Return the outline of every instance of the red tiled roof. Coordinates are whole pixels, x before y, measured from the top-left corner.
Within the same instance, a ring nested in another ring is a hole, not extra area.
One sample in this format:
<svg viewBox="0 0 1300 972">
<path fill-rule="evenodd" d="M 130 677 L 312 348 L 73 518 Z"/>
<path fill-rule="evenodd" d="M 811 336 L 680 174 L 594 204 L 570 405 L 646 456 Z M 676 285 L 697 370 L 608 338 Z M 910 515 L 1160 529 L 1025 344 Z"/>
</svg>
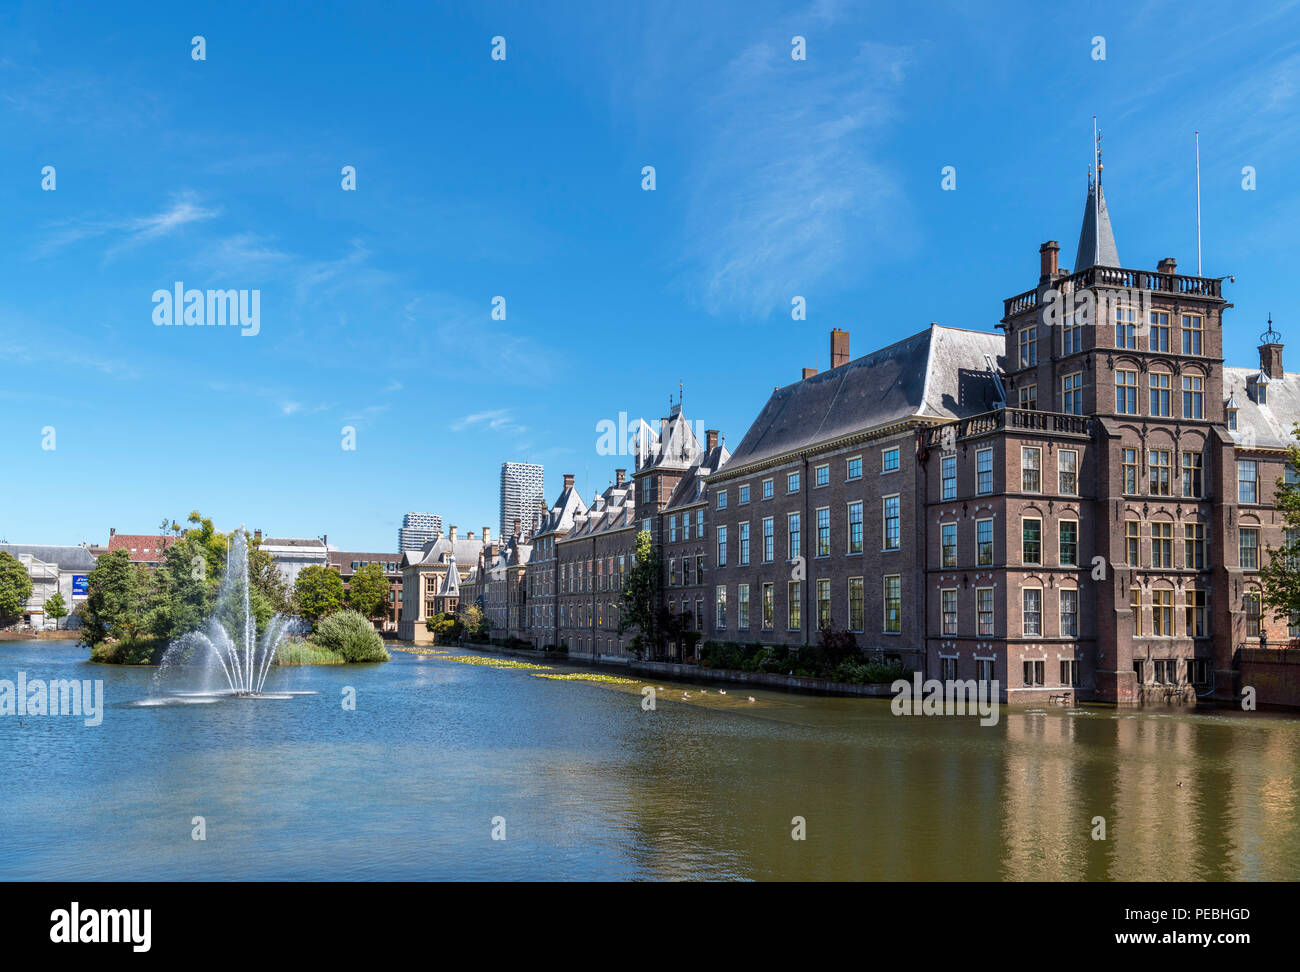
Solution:
<svg viewBox="0 0 1300 972">
<path fill-rule="evenodd" d="M 167 548 L 179 539 L 173 536 L 115 534 L 109 538 L 108 551 L 124 549 L 129 552 L 131 561 L 137 563 L 160 563 Z"/>
</svg>

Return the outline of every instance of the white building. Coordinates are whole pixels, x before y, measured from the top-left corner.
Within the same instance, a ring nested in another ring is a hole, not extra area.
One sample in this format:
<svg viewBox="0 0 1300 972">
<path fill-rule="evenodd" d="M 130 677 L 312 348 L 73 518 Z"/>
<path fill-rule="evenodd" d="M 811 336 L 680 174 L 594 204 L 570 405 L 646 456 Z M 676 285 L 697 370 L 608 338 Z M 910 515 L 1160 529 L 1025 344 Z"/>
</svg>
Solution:
<svg viewBox="0 0 1300 972">
<path fill-rule="evenodd" d="M 501 468 L 500 493 L 500 524 L 499 535 L 503 540 L 512 536 L 516 519 L 521 523 L 521 530 L 526 534 L 530 534 L 539 505 L 544 507 L 543 465 L 505 461 Z"/>
<path fill-rule="evenodd" d="M 316 538 L 264 538 L 261 542 L 260 549 L 270 554 L 281 576 L 291 588 L 295 582 L 300 572 L 306 567 L 314 564 L 325 567 L 329 564 L 329 552 L 336 549 L 328 545 L 324 536 Z"/>
<path fill-rule="evenodd" d="M 0 550 L 9 553 L 24 565 L 32 582 L 32 593 L 24 608 L 21 623 L 39 630 L 56 628 L 56 621 L 45 616 L 45 604 L 57 592 L 61 593 L 69 615 L 57 624 L 62 627 L 77 626 L 79 622 L 70 613 L 87 598 L 87 579 L 96 562 L 95 556 L 84 546 L 58 546 L 11 544 L 0 544 Z"/>
<path fill-rule="evenodd" d="M 424 544 L 437 538 L 442 532 L 442 518 L 437 514 L 418 512 L 409 512 L 404 515 L 402 525 L 398 534 L 398 552 L 409 550 L 416 551 L 423 549 Z"/>
</svg>

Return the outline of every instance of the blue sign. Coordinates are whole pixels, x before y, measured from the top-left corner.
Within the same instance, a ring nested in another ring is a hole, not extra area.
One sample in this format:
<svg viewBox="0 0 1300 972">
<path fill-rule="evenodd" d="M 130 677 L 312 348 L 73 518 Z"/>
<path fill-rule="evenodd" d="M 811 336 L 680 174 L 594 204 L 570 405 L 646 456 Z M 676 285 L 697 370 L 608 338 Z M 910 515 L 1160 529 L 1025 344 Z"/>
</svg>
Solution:
<svg viewBox="0 0 1300 972">
<path fill-rule="evenodd" d="M 88 595 L 88 575 L 73 575 L 72 582 L 72 592 L 74 596 L 84 596 Z"/>
</svg>

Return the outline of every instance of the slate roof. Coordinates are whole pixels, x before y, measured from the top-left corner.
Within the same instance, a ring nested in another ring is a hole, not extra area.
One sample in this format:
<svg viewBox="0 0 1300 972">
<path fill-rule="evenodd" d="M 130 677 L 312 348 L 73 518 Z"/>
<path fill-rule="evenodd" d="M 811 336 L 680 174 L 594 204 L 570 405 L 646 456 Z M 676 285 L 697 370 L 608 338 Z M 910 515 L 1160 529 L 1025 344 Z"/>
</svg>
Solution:
<svg viewBox="0 0 1300 972">
<path fill-rule="evenodd" d="M 698 464 L 692 467 L 678 483 L 665 506 L 665 512 L 671 511 L 704 502 L 707 496 L 706 479 L 708 475 L 717 471 L 730 459 L 730 454 L 724 446 L 720 445 L 705 453 Z"/>
<path fill-rule="evenodd" d="M 633 500 L 631 483 L 622 486 L 610 485 L 605 492 L 594 497 L 592 505 L 584 512 L 575 515 L 573 528 L 564 539 L 568 540 L 608 533 L 632 526 L 635 522 L 635 505 Z"/>
<path fill-rule="evenodd" d="M 942 419 L 962 418 L 994 409 L 997 391 L 983 356 L 988 354 L 999 368 L 1006 344 L 1002 333 L 974 331 L 932 324 L 926 330 L 833 369 L 776 389 L 729 459 L 722 474 L 805 447 L 914 416 Z"/>
<path fill-rule="evenodd" d="M 438 596 L 460 596 L 460 580 L 459 571 L 456 567 L 456 561 L 453 553 L 447 562 L 448 568 L 438 591 Z"/>
<path fill-rule="evenodd" d="M 642 436 L 638 437 L 638 452 L 636 469 L 638 473 L 655 469 L 664 469 L 676 471 L 688 469 L 696 463 L 704 450 L 678 404 L 671 407 L 669 417 L 662 419 L 659 433 L 655 436 L 643 421 L 642 430 L 645 435 L 645 448 L 641 446 Z"/>
<path fill-rule="evenodd" d="M 1256 380 L 1260 375 L 1260 369 L 1224 366 L 1224 393 L 1238 409 L 1237 430 L 1229 430 L 1229 434 L 1238 446 L 1283 449 L 1295 443 L 1291 431 L 1295 423 L 1300 421 L 1300 373 L 1284 373 L 1282 378 L 1267 381 L 1267 405 L 1259 405 L 1255 388 Z"/>
<path fill-rule="evenodd" d="M 470 564 L 478 563 L 484 546 L 481 538 L 469 539 L 462 536 L 453 541 L 449 535 L 444 535 L 426 542 L 419 551 L 404 551 L 401 563 L 403 567 L 415 564 L 444 564 L 450 559 Z"/>
<path fill-rule="evenodd" d="M 17 558 L 22 554 L 29 554 L 36 560 L 46 563 L 53 563 L 62 571 L 82 571 L 89 572 L 96 565 L 96 559 L 85 546 L 33 545 L 0 543 L 0 550 L 8 553 Z"/>
<path fill-rule="evenodd" d="M 1078 272 L 1093 266 L 1112 267 L 1121 267 L 1103 190 L 1098 184 L 1095 196 L 1090 185 L 1085 205 L 1085 210 L 1073 272 Z"/>
<path fill-rule="evenodd" d="M 557 531 L 568 531 L 573 528 L 576 516 L 588 510 L 575 485 L 564 489 L 554 505 L 544 516 L 533 534 L 534 538 Z"/>
</svg>

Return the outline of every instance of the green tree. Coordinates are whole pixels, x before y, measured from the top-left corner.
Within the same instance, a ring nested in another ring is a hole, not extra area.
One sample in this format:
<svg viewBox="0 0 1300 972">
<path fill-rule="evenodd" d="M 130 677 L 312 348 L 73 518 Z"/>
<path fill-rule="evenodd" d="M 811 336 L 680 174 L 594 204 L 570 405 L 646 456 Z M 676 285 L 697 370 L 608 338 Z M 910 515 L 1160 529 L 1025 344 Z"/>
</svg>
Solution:
<svg viewBox="0 0 1300 972">
<path fill-rule="evenodd" d="M 311 641 L 321 647 L 336 652 L 348 662 L 377 662 L 388 661 L 390 657 L 379 633 L 375 631 L 369 620 L 358 612 L 350 610 L 338 611 L 323 619 L 315 628 L 311 636 Z"/>
<path fill-rule="evenodd" d="M 7 552 L 0 551 L 0 619 L 11 619 L 21 614 L 32 592 L 32 583 L 26 567 L 15 557 Z"/>
<path fill-rule="evenodd" d="M 1261 566 L 1262 600 L 1278 619 L 1289 619 L 1300 611 L 1300 484 L 1287 482 L 1285 477 L 1277 481 L 1276 506 L 1281 515 L 1284 528 L 1284 543 L 1279 547 L 1269 547 L 1267 561 Z M 1300 471 L 1300 445 L 1293 441 L 1288 450 L 1288 468 Z M 1300 439 L 1300 423 L 1292 429 L 1293 438 Z"/>
<path fill-rule="evenodd" d="M 482 642 L 489 640 L 491 624 L 481 607 L 472 603 L 463 606 L 459 618 L 460 624 L 465 634 L 471 641 Z"/>
<path fill-rule="evenodd" d="M 54 619 L 56 631 L 58 629 L 60 620 L 67 616 L 69 612 L 66 602 L 62 596 L 61 592 L 56 591 L 54 595 L 45 602 L 44 609 L 47 616 Z"/>
<path fill-rule="evenodd" d="M 626 572 L 620 597 L 618 631 L 620 635 L 631 629 L 637 630 L 636 651 L 639 658 L 648 649 L 657 656 L 662 648 L 664 636 L 660 623 L 659 601 L 662 581 L 660 559 L 654 547 L 649 531 L 643 530 L 636 535 L 634 563 Z"/>
<path fill-rule="evenodd" d="M 134 638 L 143 627 L 144 613 L 143 587 L 137 568 L 131 563 L 129 553 L 123 548 L 102 555 L 88 576 L 88 594 L 83 611 L 84 630 L 83 642 L 94 647 L 109 638 Z"/>
<path fill-rule="evenodd" d="M 211 612 L 220 580 L 208 572 L 206 554 L 201 542 L 189 539 L 182 539 L 167 547 L 163 560 L 148 579 L 145 599 L 148 605 L 145 628 L 156 637 L 170 640 L 200 627 Z"/>
<path fill-rule="evenodd" d="M 449 613 L 438 613 L 426 619 L 426 629 L 434 635 L 434 643 L 443 644 L 455 640 L 462 630 L 461 622 L 456 615 Z"/>
<path fill-rule="evenodd" d="M 371 620 L 380 615 L 388 601 L 389 591 L 389 584 L 382 565 L 377 563 L 370 563 L 361 567 L 354 572 L 348 586 L 347 597 L 347 606 Z"/>
<path fill-rule="evenodd" d="M 313 624 L 320 619 L 342 608 L 344 601 L 344 588 L 339 571 L 317 564 L 312 564 L 303 569 L 298 575 L 294 588 L 294 596 L 300 615 Z"/>
</svg>

